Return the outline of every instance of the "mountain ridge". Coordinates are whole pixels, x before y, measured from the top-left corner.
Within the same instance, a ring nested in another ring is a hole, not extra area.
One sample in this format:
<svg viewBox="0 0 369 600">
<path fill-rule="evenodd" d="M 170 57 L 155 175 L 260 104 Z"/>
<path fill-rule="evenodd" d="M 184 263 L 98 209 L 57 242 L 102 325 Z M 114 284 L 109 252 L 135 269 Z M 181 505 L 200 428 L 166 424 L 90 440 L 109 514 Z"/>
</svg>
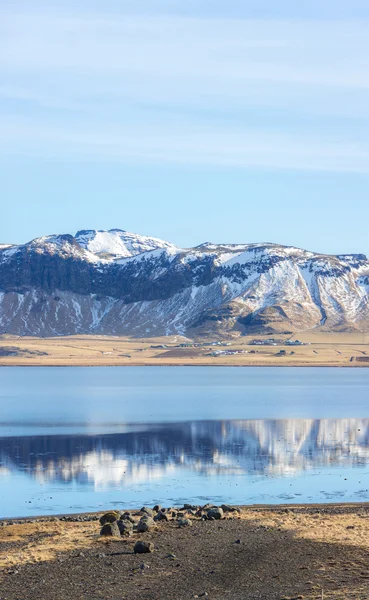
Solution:
<svg viewBox="0 0 369 600">
<path fill-rule="evenodd" d="M 316 328 L 333 331 L 369 329 L 369 261 L 364 254 L 350 254 L 328 255 L 268 242 L 245 244 L 217 244 L 206 242 L 193 248 L 180 248 L 166 241 L 117 229 L 109 230 L 79 230 L 74 237 L 70 234 L 42 236 L 22 245 L 0 245 L 0 332 L 24 335 L 70 335 L 80 333 L 99 333 L 142 337 L 175 334 L 195 336 L 223 336 L 253 333 L 291 333 Z"/>
</svg>

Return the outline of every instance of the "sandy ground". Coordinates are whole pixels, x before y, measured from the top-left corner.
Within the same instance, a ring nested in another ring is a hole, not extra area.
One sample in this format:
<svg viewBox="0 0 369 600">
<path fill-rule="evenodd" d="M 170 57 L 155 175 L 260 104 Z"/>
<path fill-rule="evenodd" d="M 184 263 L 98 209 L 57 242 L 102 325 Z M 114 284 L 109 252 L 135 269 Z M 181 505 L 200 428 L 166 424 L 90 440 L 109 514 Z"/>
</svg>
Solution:
<svg viewBox="0 0 369 600">
<path fill-rule="evenodd" d="M 184 341 L 182 337 L 176 337 L 139 340 L 130 338 L 99 336 L 82 336 L 47 338 L 0 336 L 0 366 L 23 365 L 64 366 L 155 365 L 217 365 L 240 366 L 341 366 L 362 367 L 369 366 L 369 334 L 353 333 L 334 334 L 305 332 L 294 336 L 307 345 L 288 347 L 282 344 L 275 346 L 253 346 L 249 344 L 253 337 L 240 337 L 231 341 L 231 346 L 216 348 L 212 347 L 194 348 L 179 348 L 175 346 Z M 227 356 L 206 356 L 215 349 L 231 351 L 240 351 L 243 353 Z M 152 346 L 165 345 L 168 348 L 156 348 Z M 278 336 L 283 342 L 288 336 Z M 3 356 L 7 351 L 14 355 Z M 281 355 L 280 351 L 285 351 L 287 355 Z"/>
<path fill-rule="evenodd" d="M 100 538 L 98 522 L 36 522 L 0 526 L 0 599 L 5 600 L 47 599 L 64 600 L 86 599 L 137 600 L 178 600 L 202 597 L 211 600 L 275 600 L 289 599 L 324 600 L 369 599 L 369 504 L 333 505 L 261 507 L 244 507 L 240 516 L 219 521 L 202 521 L 192 518 L 193 527 L 179 529 L 176 521 L 160 522 L 154 532 L 134 535 L 129 538 Z M 133 547 L 137 539 L 151 540 L 156 547 L 152 554 L 134 555 Z"/>
</svg>

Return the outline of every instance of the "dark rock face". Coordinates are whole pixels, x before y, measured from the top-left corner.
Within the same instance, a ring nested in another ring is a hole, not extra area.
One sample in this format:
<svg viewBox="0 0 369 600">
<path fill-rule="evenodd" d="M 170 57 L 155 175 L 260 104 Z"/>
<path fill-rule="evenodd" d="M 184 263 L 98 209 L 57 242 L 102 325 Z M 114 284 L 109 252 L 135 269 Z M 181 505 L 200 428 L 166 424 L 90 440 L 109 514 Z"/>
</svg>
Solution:
<svg viewBox="0 0 369 600">
<path fill-rule="evenodd" d="M 76 236 L 62 235 L 40 238 L 22 246 L 0 247 L 0 332 L 24 335 L 67 335 L 79 333 L 122 334 L 138 336 L 186 333 L 204 336 L 251 333 L 288 333 L 319 326 L 334 330 L 349 328 L 369 329 L 369 262 L 363 254 L 326 256 L 273 244 L 225 245 L 204 244 L 196 248 L 181 250 L 165 242 L 149 240 L 148 247 L 144 238 L 140 247 L 140 237 L 113 229 L 108 235 L 123 234 L 128 238 L 135 236 L 135 254 L 126 253 L 124 258 L 114 255 L 113 250 L 104 248 L 94 253 L 86 241 L 96 234 L 92 231 L 82 231 Z M 156 243 L 158 249 L 145 251 Z"/>
</svg>

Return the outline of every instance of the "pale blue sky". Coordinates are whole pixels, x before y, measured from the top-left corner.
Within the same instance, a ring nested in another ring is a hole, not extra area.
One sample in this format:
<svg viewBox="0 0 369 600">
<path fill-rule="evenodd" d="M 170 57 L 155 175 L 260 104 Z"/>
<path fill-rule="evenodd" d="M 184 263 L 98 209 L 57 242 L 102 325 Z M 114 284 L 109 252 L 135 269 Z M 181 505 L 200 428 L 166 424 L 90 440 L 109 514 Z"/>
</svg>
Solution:
<svg viewBox="0 0 369 600">
<path fill-rule="evenodd" d="M 174 0 L 26 0 L 13 0 L 0 5 L 0 186 L 1 199 L 0 242 L 20 243 L 46 233 L 74 232 L 81 228 L 121 228 L 167 239 L 183 247 L 207 241 L 222 242 L 274 241 L 328 253 L 369 252 L 369 2 L 365 0 Z"/>
</svg>

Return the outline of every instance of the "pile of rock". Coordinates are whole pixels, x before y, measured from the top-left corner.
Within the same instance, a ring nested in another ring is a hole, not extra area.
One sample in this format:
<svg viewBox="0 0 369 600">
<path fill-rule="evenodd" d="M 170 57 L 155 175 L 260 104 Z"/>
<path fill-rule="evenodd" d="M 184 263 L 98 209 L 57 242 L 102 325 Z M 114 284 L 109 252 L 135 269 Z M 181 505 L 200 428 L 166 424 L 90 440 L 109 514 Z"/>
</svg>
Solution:
<svg viewBox="0 0 369 600">
<path fill-rule="evenodd" d="M 127 511 L 121 514 L 116 511 L 110 511 L 101 516 L 100 521 L 101 529 L 100 534 L 103 536 L 109 536 L 118 537 L 123 536 L 128 537 L 135 533 L 144 533 L 154 531 L 157 527 L 158 522 L 174 522 L 179 528 L 190 527 L 194 520 L 210 521 L 239 516 L 241 510 L 237 507 L 233 507 L 225 504 L 218 506 L 211 504 L 200 506 L 189 504 L 184 504 L 183 508 L 163 508 L 159 505 L 154 506 L 153 509 L 144 506 L 137 512 L 132 513 Z M 155 545 L 151 542 L 138 541 L 134 548 L 134 553 L 141 553 L 152 552 Z"/>
</svg>

